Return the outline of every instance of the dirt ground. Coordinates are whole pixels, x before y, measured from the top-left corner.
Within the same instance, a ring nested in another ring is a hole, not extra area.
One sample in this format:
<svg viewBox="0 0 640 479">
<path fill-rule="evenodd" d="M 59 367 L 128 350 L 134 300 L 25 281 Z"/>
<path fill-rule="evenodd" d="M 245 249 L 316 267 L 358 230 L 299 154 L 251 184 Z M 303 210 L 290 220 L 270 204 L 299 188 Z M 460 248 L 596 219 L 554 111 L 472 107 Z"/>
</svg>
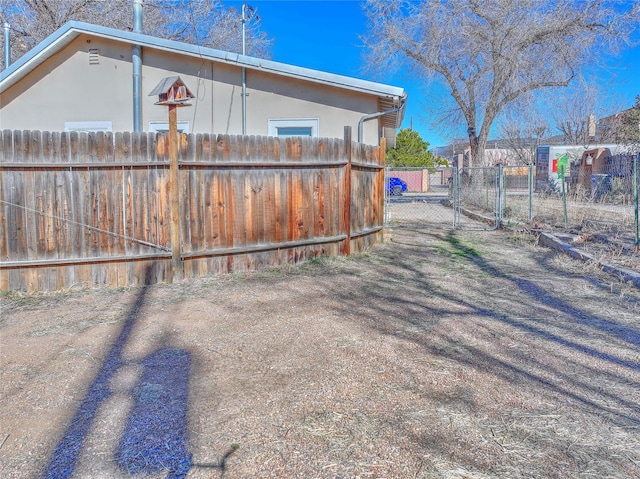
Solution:
<svg viewBox="0 0 640 479">
<path fill-rule="evenodd" d="M 1 397 L 0 402 L 0 478 L 484 478 L 640 478 L 640 291 L 556 252 L 535 246 L 528 236 L 504 232 L 457 232 L 399 229 L 368 253 L 347 258 L 319 258 L 301 266 L 125 290 L 79 291 L 34 295 L 4 294 L 0 320 Z"/>
</svg>

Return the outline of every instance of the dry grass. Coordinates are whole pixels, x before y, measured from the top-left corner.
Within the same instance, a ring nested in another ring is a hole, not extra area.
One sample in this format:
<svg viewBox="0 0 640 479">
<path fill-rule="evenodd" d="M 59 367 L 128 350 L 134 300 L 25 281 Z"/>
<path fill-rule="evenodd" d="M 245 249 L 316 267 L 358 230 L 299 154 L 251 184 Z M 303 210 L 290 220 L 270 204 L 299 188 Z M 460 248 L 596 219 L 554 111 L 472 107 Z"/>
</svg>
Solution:
<svg viewBox="0 0 640 479">
<path fill-rule="evenodd" d="M 640 272 L 640 251 L 636 251 L 635 242 L 634 207 L 632 203 L 618 204 L 610 204 L 603 202 L 588 202 L 569 199 L 567 203 L 567 216 L 565 225 L 564 209 L 561 197 L 554 195 L 547 196 L 539 195 L 535 197 L 534 206 L 535 217 L 532 224 L 535 229 L 572 237 L 566 241 L 595 258 L 594 267 L 601 263 Z M 527 196 L 509 196 L 506 201 L 505 224 L 509 226 L 511 221 L 528 225 L 529 205 Z"/>
<path fill-rule="evenodd" d="M 54 295 L 7 295 L 2 298 L 0 477 L 37 478 L 50 466 L 57 447 L 74 425 L 90 419 L 90 427 L 73 441 L 80 447 L 72 467 L 76 477 L 303 478 L 627 478 L 640 477 L 640 292 L 594 269 L 536 246 L 524 235 L 495 232 L 444 232 L 397 230 L 390 241 L 363 255 L 350 258 L 321 258 L 304 266 L 121 291 L 91 291 Z M 184 411 L 187 419 L 165 431 L 158 425 L 153 434 L 175 441 L 161 453 L 152 451 L 146 462 L 124 461 L 144 451 L 146 425 L 132 420 L 148 411 L 149 423 L 167 413 L 174 419 Z M 92 414 L 78 415 L 100 376 L 108 382 L 108 395 L 97 400 Z M 181 475 L 178 468 L 181 446 L 189 448 L 188 473 Z M 188 378 L 188 397 L 179 400 L 180 378 Z M 149 363 L 156 357 L 189 359 L 188 364 L 170 361 Z"/>
</svg>

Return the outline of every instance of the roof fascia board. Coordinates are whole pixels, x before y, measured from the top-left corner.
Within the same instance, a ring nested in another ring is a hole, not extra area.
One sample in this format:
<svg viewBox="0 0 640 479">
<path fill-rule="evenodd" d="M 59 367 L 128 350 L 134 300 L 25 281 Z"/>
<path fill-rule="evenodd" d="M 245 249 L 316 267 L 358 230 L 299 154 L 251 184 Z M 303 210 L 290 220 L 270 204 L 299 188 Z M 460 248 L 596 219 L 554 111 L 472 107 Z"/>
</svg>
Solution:
<svg viewBox="0 0 640 479">
<path fill-rule="evenodd" d="M 85 34 L 129 43 L 135 45 L 198 57 L 246 68 L 356 91 L 377 96 L 397 99 L 398 103 L 405 94 L 404 89 L 388 85 L 277 62 L 219 50 L 150 36 L 143 34 L 114 29 L 77 21 L 71 21 L 52 34 L 8 68 L 0 73 L 0 92 L 6 89 L 39 65 L 50 55 L 61 49 L 80 35 Z"/>
<path fill-rule="evenodd" d="M 47 37 L 36 46 L 4 70 L 0 72 L 0 91 L 3 91 L 10 86 L 27 73 L 31 71 L 48 57 L 60 49 L 61 44 L 64 46 L 78 36 L 77 32 L 73 31 L 71 24 L 75 22 L 69 22 L 58 30 Z M 26 69 L 25 73 L 20 71 Z M 5 85 L 8 81 L 10 83 Z"/>
</svg>

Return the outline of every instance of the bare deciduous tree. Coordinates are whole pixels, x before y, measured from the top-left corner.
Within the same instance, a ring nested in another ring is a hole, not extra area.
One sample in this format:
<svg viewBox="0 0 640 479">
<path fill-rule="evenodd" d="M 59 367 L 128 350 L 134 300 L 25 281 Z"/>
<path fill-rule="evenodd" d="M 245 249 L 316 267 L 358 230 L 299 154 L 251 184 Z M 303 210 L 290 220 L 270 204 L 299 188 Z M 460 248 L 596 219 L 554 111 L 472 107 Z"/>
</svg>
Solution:
<svg viewBox="0 0 640 479">
<path fill-rule="evenodd" d="M 133 0 L 4 0 L 0 6 L 0 21 L 10 23 L 12 39 L 11 54 L 14 61 L 67 22 L 72 20 L 81 21 L 124 30 L 131 30 L 133 23 Z M 220 0 L 144 0 L 143 5 L 144 16 L 143 31 L 152 35 L 239 53 L 242 49 L 242 13 L 236 8 L 225 8 Z M 258 14 L 249 15 L 245 25 L 247 54 L 260 57 L 269 57 L 272 41 L 265 32 L 260 31 L 260 20 Z M 1 65 L 4 69 L 4 56 Z"/>
<path fill-rule="evenodd" d="M 370 57 L 369 64 L 376 67 L 409 65 L 411 73 L 427 80 L 438 80 L 447 86 L 458 107 L 456 119 L 466 126 L 474 164 L 480 164 L 491 126 L 504 108 L 522 96 L 537 90 L 569 85 L 585 62 L 592 61 L 604 51 L 613 51 L 628 40 L 631 29 L 637 28 L 638 0 L 583 0 L 579 2 L 562 2 L 551 0 L 368 0 L 365 10 L 370 22 L 369 35 L 364 38 Z"/>
<path fill-rule="evenodd" d="M 636 149 L 640 149 L 640 94 L 635 99 L 635 103 L 632 107 L 622 111 L 603 120 L 602 124 L 603 133 L 612 141 L 619 144 L 632 146 Z"/>
<path fill-rule="evenodd" d="M 173 0 L 144 0 L 148 7 L 146 11 L 155 10 L 155 14 L 152 18 L 163 37 L 184 42 L 208 46 L 227 51 L 240 53 L 242 49 L 242 17 L 241 10 L 234 7 L 225 8 L 220 0 L 182 0 L 177 2 Z M 245 27 L 247 54 L 258 57 L 265 58 L 269 57 L 272 41 L 265 32 L 260 31 L 259 7 L 247 9 Z"/>
<path fill-rule="evenodd" d="M 113 20 L 117 23 L 122 21 L 120 12 L 124 9 L 132 13 L 132 7 L 123 0 L 108 0 L 104 1 L 92 0 L 5 0 L 0 8 L 0 20 L 9 24 L 11 28 L 11 56 L 14 61 L 36 45 L 50 34 L 70 20 L 74 20 L 98 23 L 107 26 L 113 26 Z M 132 23 L 130 18 L 128 23 L 122 24 L 121 28 Z M 4 57 L 1 65 L 4 69 Z"/>
<path fill-rule="evenodd" d="M 597 109 L 598 93 L 596 89 L 587 85 L 581 84 L 572 89 L 566 89 L 564 96 L 556 95 L 553 99 L 548 110 L 549 117 L 555 129 L 559 131 L 563 138 L 562 142 L 566 144 L 587 146 L 592 142 L 595 136 L 595 130 L 591 136 L 589 127 L 590 117 L 595 121 L 595 114 Z"/>
<path fill-rule="evenodd" d="M 516 159 L 518 163 L 524 165 L 529 164 L 534 160 L 537 147 L 542 145 L 550 130 L 549 125 L 543 115 L 534 108 L 528 101 L 526 105 L 520 105 L 514 108 L 508 107 L 503 113 L 497 123 L 497 130 L 504 146 L 513 151 Z"/>
</svg>

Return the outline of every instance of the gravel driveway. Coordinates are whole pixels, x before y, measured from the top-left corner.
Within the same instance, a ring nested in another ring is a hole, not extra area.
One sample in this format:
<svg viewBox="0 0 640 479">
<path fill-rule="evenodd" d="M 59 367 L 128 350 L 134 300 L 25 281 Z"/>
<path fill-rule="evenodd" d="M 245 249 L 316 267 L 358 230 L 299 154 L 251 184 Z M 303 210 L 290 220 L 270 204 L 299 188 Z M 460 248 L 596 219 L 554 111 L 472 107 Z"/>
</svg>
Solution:
<svg viewBox="0 0 640 479">
<path fill-rule="evenodd" d="M 127 290 L 79 291 L 38 295 L 4 294 L 0 320 L 1 395 L 0 403 L 0 477 L 7 478 L 479 478 L 640 478 L 640 291 L 555 252 L 534 246 L 528 237 L 506 232 L 454 232 L 403 229 L 392 232 L 388 241 L 365 254 L 344 258 L 319 258 L 304 265 Z"/>
</svg>

